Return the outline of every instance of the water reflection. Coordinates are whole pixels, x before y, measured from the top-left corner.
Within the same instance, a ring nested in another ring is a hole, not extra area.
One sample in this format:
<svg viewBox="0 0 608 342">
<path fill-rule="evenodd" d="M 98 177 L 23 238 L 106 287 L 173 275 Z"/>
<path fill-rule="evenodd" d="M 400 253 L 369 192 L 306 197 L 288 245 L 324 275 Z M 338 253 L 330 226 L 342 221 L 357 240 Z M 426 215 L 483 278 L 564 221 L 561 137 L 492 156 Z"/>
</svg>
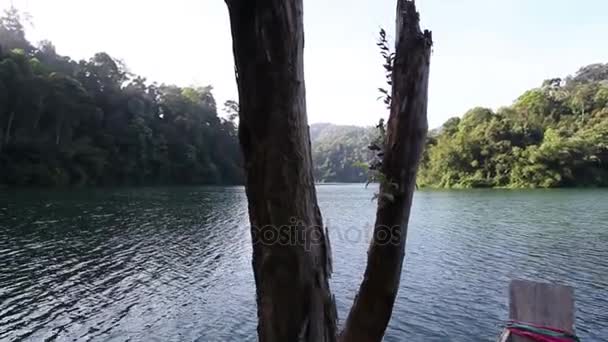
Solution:
<svg viewBox="0 0 608 342">
<path fill-rule="evenodd" d="M 72 191 L 4 191 L 0 196 L 0 340 L 15 341 L 19 340 L 188 341 L 255 341 L 256 317 L 246 199 L 242 188 L 185 188 L 162 188 Z M 385 341 L 463 341 L 494 340 L 506 315 L 506 287 L 511 278 L 521 278 L 560 282 L 576 287 L 578 330 L 583 339 L 598 341 L 608 335 L 608 268 L 607 191 L 508 192 L 497 191 L 421 192 L 416 194 L 402 286 Z M 345 317 L 362 275 L 375 207 L 371 199 L 374 190 L 357 185 L 319 187 L 320 202 L 333 244 L 335 273 L 332 282 L 340 316 Z"/>
</svg>

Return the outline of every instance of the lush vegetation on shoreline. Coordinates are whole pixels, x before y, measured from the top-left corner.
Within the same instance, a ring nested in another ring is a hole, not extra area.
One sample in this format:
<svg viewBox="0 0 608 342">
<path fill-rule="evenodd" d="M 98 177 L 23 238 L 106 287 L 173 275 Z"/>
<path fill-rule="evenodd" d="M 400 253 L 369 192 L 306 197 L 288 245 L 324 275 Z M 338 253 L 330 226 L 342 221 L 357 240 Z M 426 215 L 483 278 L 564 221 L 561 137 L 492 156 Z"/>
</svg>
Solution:
<svg viewBox="0 0 608 342">
<path fill-rule="evenodd" d="M 129 72 L 121 62 L 104 53 L 98 53 L 88 60 L 76 61 L 56 53 L 53 45 L 47 41 L 34 46 L 26 40 L 18 12 L 11 8 L 0 20 L 0 184 L 21 186 L 28 185 L 58 186 L 71 185 L 182 184 L 233 184 L 242 182 L 241 158 L 236 136 L 235 115 L 236 103 L 227 102 L 229 119 L 219 118 L 211 87 L 191 87 L 183 88 L 171 85 L 157 85 Z"/>
<path fill-rule="evenodd" d="M 363 163 L 371 158 L 371 154 L 367 147 L 372 139 L 374 134 L 373 130 L 364 127 L 350 126 L 341 126 L 325 123 L 310 125 L 310 131 L 312 146 L 312 153 L 314 169 L 314 177 L 317 182 L 333 182 L 356 183 L 364 182 L 367 178 L 367 172 Z"/>
<path fill-rule="evenodd" d="M 538 88 L 527 91 L 510 106 L 501 108 L 495 112 L 487 108 L 473 108 L 461 117 L 450 118 L 440 129 L 429 132 L 426 149 L 419 171 L 418 182 L 419 187 L 454 188 L 501 187 L 506 188 L 599 187 L 608 186 L 608 64 L 594 64 L 581 68 L 574 76 L 547 80 Z M 322 182 L 366 182 L 366 173 L 362 171 L 360 161 L 367 161 L 370 155 L 366 148 L 374 135 L 374 128 L 364 128 L 347 126 L 313 125 L 311 131 L 320 130 L 323 134 L 312 134 L 316 179 Z"/>
<path fill-rule="evenodd" d="M 76 61 L 56 53 L 53 43 L 45 41 L 35 46 L 28 42 L 17 11 L 11 8 L 0 20 L 0 184 L 22 186 L 200 184 L 239 184 L 244 181 L 235 120 L 239 105 L 231 101 L 225 103 L 226 118 L 220 118 L 211 87 L 181 87 L 152 83 L 129 72 L 124 64 L 105 53 L 98 53 L 88 60 Z M 595 64 L 581 68 L 574 76 L 547 80 L 538 88 L 527 91 L 510 106 L 495 111 L 485 108 L 473 108 L 462 117 L 449 119 L 440 129 L 430 132 L 418 179 L 419 186 L 442 188 L 503 187 L 519 188 L 589 186 L 608 186 L 608 64 Z M 368 147 L 376 134 L 373 127 L 340 126 L 329 124 L 314 124 L 310 127 L 315 178 L 319 182 L 366 182 L 365 164 L 373 156 Z"/>
<path fill-rule="evenodd" d="M 453 118 L 447 121 L 437 133 L 429 135 L 427 147 L 418 180 L 420 186 L 448 188 L 492 187 L 535 188 L 590 186 L 608 186 L 608 64 L 594 64 L 581 68 L 574 76 L 547 80 L 538 88 L 527 91 L 517 99 L 512 106 L 501 108 L 495 112 L 486 108 L 475 108 L 469 111 L 461 118 Z"/>
</svg>

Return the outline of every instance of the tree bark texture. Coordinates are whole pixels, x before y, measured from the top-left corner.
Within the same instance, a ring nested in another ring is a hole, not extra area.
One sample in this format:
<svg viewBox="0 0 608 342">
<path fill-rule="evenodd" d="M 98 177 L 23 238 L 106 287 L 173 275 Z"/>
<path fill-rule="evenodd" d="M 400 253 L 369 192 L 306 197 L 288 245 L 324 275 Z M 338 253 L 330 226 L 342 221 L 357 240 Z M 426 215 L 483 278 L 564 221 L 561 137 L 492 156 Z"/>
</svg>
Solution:
<svg viewBox="0 0 608 342">
<path fill-rule="evenodd" d="M 432 38 L 430 31 L 421 32 L 419 22 L 419 15 L 416 10 L 414 1 L 398 0 L 397 15 L 395 56 L 392 73 L 392 98 L 381 171 L 385 179 L 380 185 L 374 235 L 368 253 L 367 265 L 363 280 L 340 336 L 340 342 L 370 342 L 381 341 L 390 319 L 395 299 L 398 291 L 404 257 L 408 224 L 417 171 L 427 132 L 427 96 Z"/>
<path fill-rule="evenodd" d="M 8 120 L 7 126 L 5 132 L 4 140 L 4 144 L 7 145 L 10 141 L 11 132 L 13 120 L 14 120 L 15 112 L 13 111 L 12 110 Z"/>
<path fill-rule="evenodd" d="M 253 245 L 253 267 L 257 291 L 258 317 L 258 335 L 260 341 L 334 341 L 336 337 L 336 320 L 335 305 L 328 284 L 331 268 L 329 243 L 317 203 L 313 179 L 309 130 L 307 125 L 303 63 L 304 46 L 302 0 L 226 0 L 230 15 L 240 108 L 239 115 L 239 137 L 244 157 L 247 178 L 246 184 Z M 429 65 L 432 41 L 430 31 L 421 32 L 417 13 L 413 1 L 398 0 L 397 15 L 396 53 L 392 77 L 392 103 L 388 123 L 382 172 L 386 179 L 381 185 L 373 239 L 368 254 L 368 262 L 363 281 L 340 337 L 341 341 L 380 341 L 388 324 L 399 285 L 405 250 L 407 227 L 417 171 L 427 130 L 426 112 Z"/>
<path fill-rule="evenodd" d="M 303 61 L 304 42 L 302 0 L 226 0 L 230 16 L 236 76 L 239 94 L 239 138 L 244 158 L 246 174 L 246 190 L 253 243 L 253 263 L 258 311 L 258 337 L 261 342 L 277 342 L 298 341 L 317 342 L 336 341 L 336 319 L 335 306 L 328 282 L 331 270 L 329 243 L 317 202 L 313 177 L 309 130 L 307 123 Z"/>
</svg>

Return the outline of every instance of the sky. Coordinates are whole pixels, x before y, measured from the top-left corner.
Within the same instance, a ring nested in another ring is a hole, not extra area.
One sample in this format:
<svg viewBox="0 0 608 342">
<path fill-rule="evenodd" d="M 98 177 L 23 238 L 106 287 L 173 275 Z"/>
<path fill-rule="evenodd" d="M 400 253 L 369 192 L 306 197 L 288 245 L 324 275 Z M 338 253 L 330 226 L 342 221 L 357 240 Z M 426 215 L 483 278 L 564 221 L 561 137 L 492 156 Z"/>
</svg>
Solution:
<svg viewBox="0 0 608 342">
<path fill-rule="evenodd" d="M 432 30 L 435 44 L 431 62 L 428 115 L 430 128 L 438 127 L 450 117 L 458 116 L 477 105 L 495 109 L 510 104 L 526 90 L 540 85 L 544 79 L 567 76 L 588 63 L 608 62 L 608 0 L 417 0 L 423 28 Z M 238 98 L 235 82 L 228 12 L 223 0 L 0 0 L 0 8 L 5 9 L 12 4 L 32 17 L 33 26 L 27 28 L 27 38 L 34 42 L 47 39 L 53 42 L 59 53 L 77 59 L 87 59 L 97 52 L 103 51 L 124 61 L 132 72 L 142 75 L 149 80 L 186 86 L 212 85 L 217 102 Z M 375 43 L 380 27 L 386 28 L 389 34 L 394 31 L 396 0 L 304 0 L 305 72 L 309 123 L 328 122 L 338 124 L 371 125 L 387 115 L 383 105 L 379 100 L 377 88 L 385 85 L 381 59 Z"/>
</svg>

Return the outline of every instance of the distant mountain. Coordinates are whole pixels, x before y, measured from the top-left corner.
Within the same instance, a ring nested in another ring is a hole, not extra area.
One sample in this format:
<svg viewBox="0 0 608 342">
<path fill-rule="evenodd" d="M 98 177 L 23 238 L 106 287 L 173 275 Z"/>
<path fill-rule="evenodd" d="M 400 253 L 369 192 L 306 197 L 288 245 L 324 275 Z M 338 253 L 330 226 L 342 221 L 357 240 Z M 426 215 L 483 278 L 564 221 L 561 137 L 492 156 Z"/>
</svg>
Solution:
<svg viewBox="0 0 608 342">
<path fill-rule="evenodd" d="M 608 63 L 599 63 L 583 67 L 570 77 L 547 79 L 541 86 L 524 92 L 511 106 L 501 108 L 496 111 L 487 108 L 475 107 L 462 116 L 449 119 L 440 127 L 429 131 L 424 153 L 419 168 L 417 182 L 420 187 L 449 188 L 499 187 L 506 188 L 599 187 L 608 187 Z M 320 182 L 366 182 L 366 171 L 358 164 L 365 164 L 372 157 L 367 148 L 376 130 L 371 127 L 341 126 L 329 124 L 316 124 L 311 126 L 311 134 L 315 179 Z"/>
<path fill-rule="evenodd" d="M 367 179 L 367 172 L 360 164 L 365 163 L 370 159 L 371 155 L 367 147 L 372 139 L 375 131 L 373 127 L 365 127 L 341 125 L 336 125 L 328 123 L 319 123 L 310 125 L 310 130 L 314 168 L 314 174 L 316 182 L 365 182 Z"/>
</svg>

